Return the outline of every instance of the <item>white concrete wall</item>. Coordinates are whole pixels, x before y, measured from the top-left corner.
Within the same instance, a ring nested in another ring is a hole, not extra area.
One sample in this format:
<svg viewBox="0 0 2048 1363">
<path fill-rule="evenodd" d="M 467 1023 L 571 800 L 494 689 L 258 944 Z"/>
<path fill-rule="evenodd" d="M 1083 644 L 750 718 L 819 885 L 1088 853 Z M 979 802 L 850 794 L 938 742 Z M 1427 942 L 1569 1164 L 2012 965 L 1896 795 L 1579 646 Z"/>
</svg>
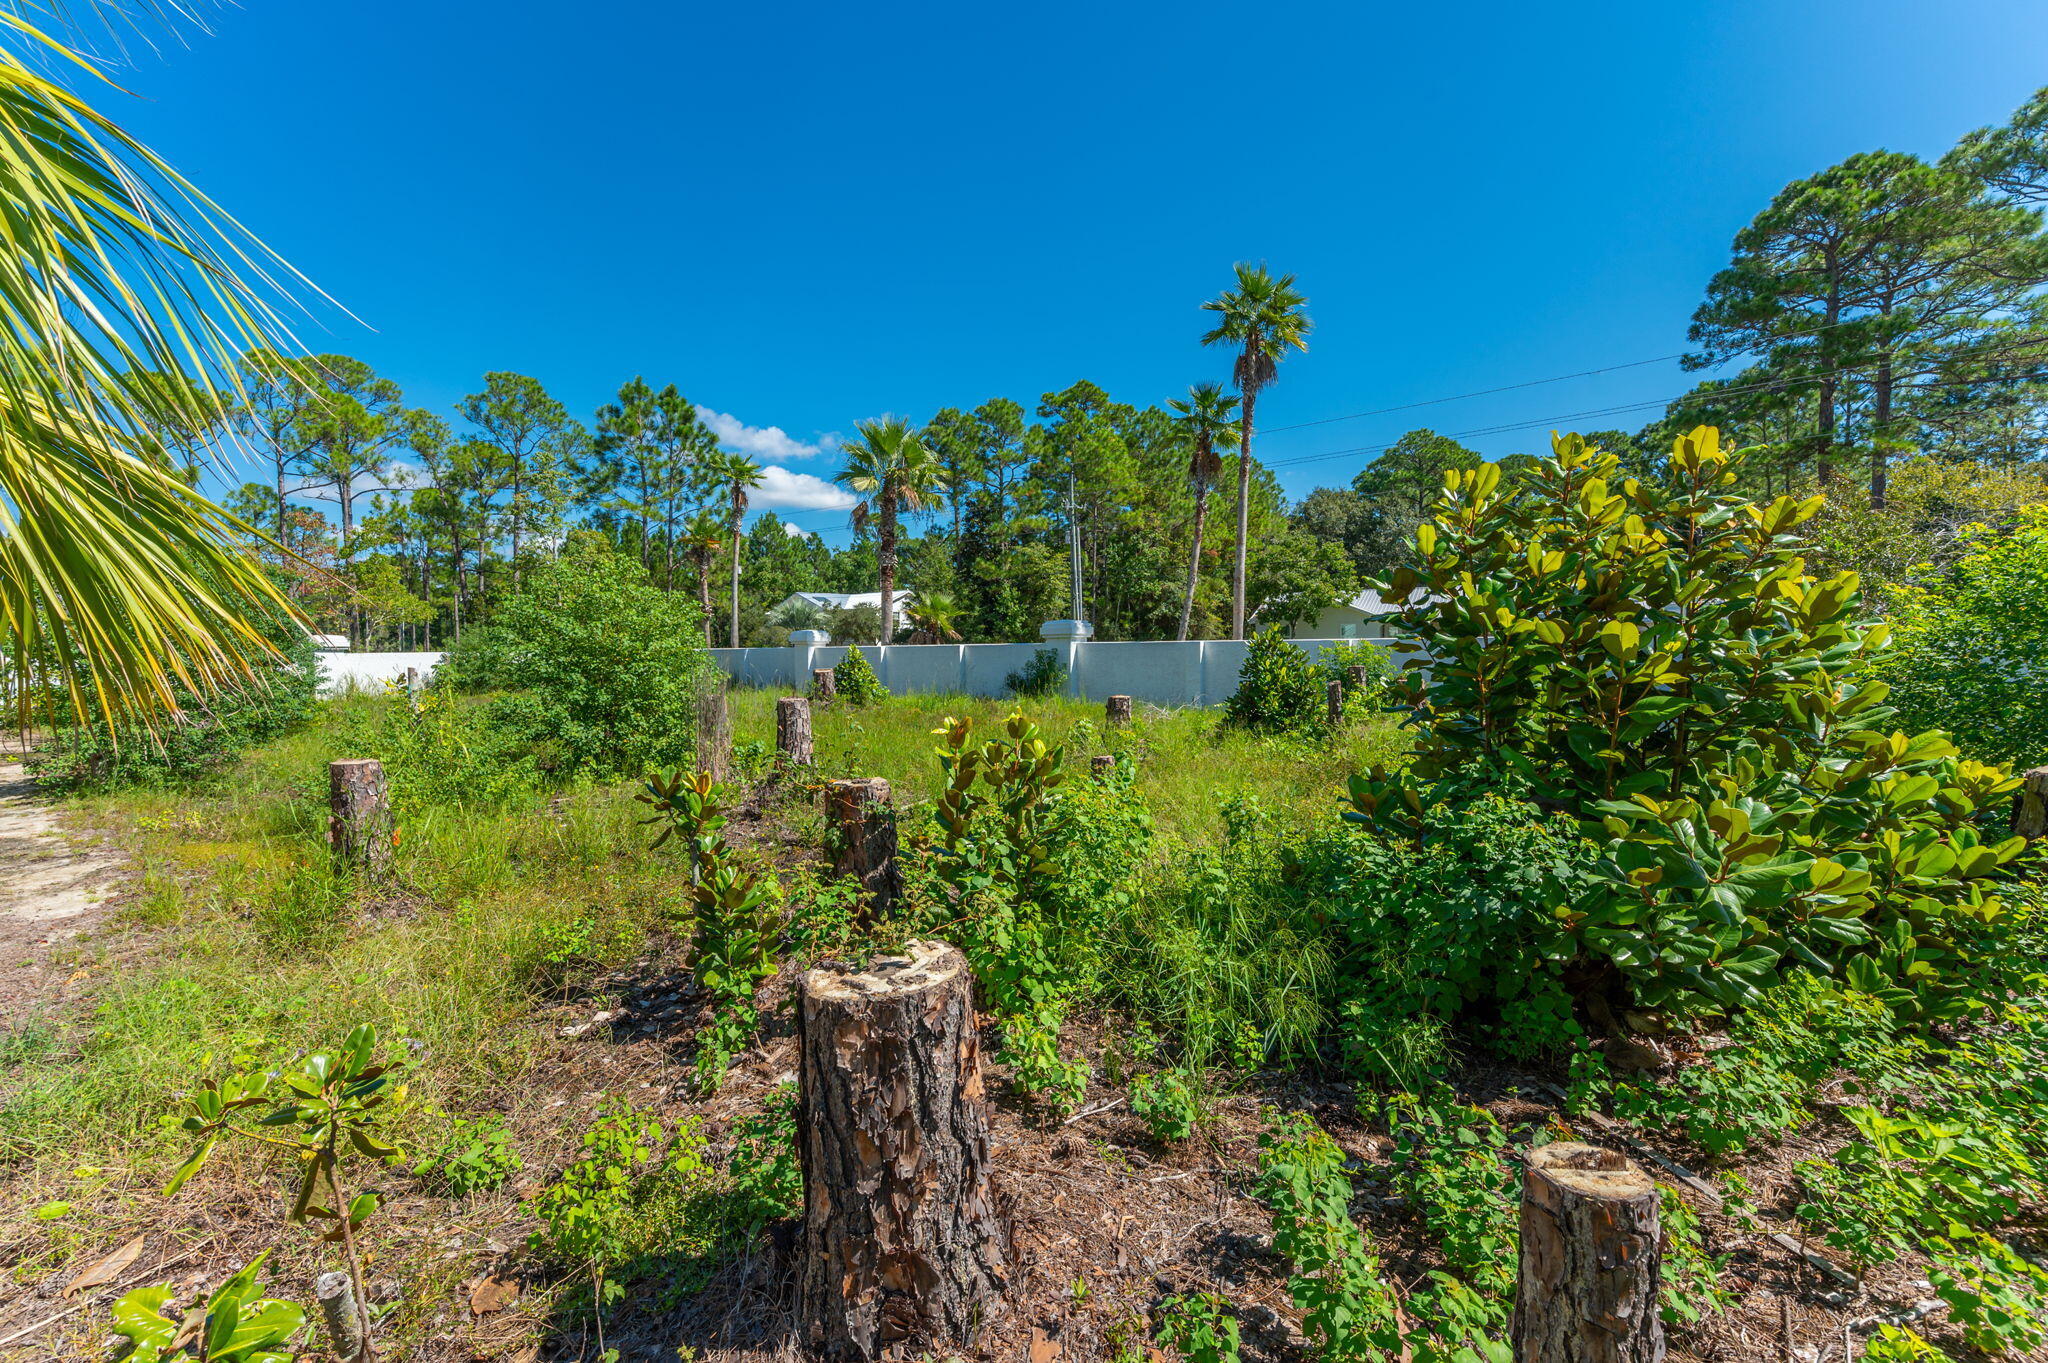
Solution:
<svg viewBox="0 0 2048 1363">
<path fill-rule="evenodd" d="M 893 692 L 1003 697 L 1008 674 L 1022 671 L 1039 648 L 1049 648 L 1062 657 L 1070 672 L 1067 694 L 1096 700 L 1117 693 L 1160 706 L 1217 706 L 1233 693 L 1249 645 L 1243 641 L 1224 641 L 862 646 L 883 685 Z M 791 646 L 775 648 L 711 649 L 711 657 L 737 684 L 802 693 L 808 689 L 812 669 L 835 666 L 846 654 L 846 647 Z M 1289 642 L 1317 657 L 1326 648 L 1385 647 L 1385 640 L 1298 639 Z"/>
<path fill-rule="evenodd" d="M 442 660 L 444 652 L 424 652 L 368 653 L 321 652 L 318 657 L 321 674 L 320 695 L 335 695 L 355 689 L 381 695 L 386 682 L 402 679 L 408 668 L 417 668 L 424 680 Z"/>
</svg>

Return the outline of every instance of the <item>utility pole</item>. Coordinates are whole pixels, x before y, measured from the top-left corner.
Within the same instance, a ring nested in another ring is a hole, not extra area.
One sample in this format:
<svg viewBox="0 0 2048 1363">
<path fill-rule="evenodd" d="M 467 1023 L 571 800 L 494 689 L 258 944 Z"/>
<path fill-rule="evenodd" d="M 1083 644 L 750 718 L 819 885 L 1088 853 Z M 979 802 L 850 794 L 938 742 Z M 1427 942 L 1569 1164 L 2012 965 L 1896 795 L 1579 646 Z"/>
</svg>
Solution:
<svg viewBox="0 0 2048 1363">
<path fill-rule="evenodd" d="M 1070 471 L 1065 505 L 1069 521 L 1070 564 L 1071 570 L 1071 618 L 1078 622 L 1086 619 L 1083 613 L 1083 594 L 1079 512 L 1074 475 Z"/>
</svg>

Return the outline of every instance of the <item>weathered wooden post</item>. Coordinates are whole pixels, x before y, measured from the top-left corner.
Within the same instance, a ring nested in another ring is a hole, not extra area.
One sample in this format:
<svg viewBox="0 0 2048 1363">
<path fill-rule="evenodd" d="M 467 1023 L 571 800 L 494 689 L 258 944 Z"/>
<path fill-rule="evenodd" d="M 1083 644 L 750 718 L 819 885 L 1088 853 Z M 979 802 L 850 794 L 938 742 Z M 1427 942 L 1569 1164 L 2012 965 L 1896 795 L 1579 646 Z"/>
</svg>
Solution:
<svg viewBox="0 0 2048 1363">
<path fill-rule="evenodd" d="M 1344 668 L 1349 687 L 1353 690 L 1364 690 L 1369 683 L 1368 670 L 1364 665 L 1350 665 Z"/>
<path fill-rule="evenodd" d="M 811 671 L 811 697 L 822 706 L 829 706 L 836 695 L 836 674 L 832 668 L 818 668 Z"/>
<path fill-rule="evenodd" d="M 798 1279 L 803 1333 L 812 1350 L 835 1359 L 874 1359 L 898 1344 L 949 1352 L 971 1346 L 977 1329 L 999 1304 L 1011 1257 L 1010 1236 L 991 1193 L 989 1136 L 970 976 L 963 954 L 942 942 L 912 941 L 901 956 L 880 956 L 864 971 L 841 965 L 812 969 L 803 979 L 800 1008 L 800 1149 L 805 1209 Z"/>
<path fill-rule="evenodd" d="M 776 741 L 778 754 L 785 764 L 796 766 L 811 766 L 814 760 L 809 700 L 801 697 L 784 697 L 777 700 L 776 715 Z"/>
<path fill-rule="evenodd" d="M 2022 788 L 2015 792 L 2012 825 L 2013 833 L 2031 838 L 2048 837 L 2048 766 L 2040 766 L 2024 772 Z"/>
<path fill-rule="evenodd" d="M 1105 707 L 1106 722 L 1113 727 L 1127 726 L 1132 721 L 1133 704 L 1130 695 L 1112 695 L 1106 698 Z"/>
<path fill-rule="evenodd" d="M 826 820 L 834 835 L 834 874 L 856 878 L 863 891 L 865 916 L 871 920 L 884 919 L 903 885 L 896 861 L 897 835 L 889 781 L 872 777 L 835 780 L 826 785 Z"/>
<path fill-rule="evenodd" d="M 328 841 L 337 867 L 362 871 L 373 880 L 384 879 L 390 872 L 393 855 L 393 822 L 382 766 L 376 759 L 338 760 L 330 763 L 330 819 Z"/>
<path fill-rule="evenodd" d="M 1342 720 L 1344 698 L 1344 689 L 1341 681 L 1331 680 L 1326 686 L 1327 721 L 1334 726 Z"/>
<path fill-rule="evenodd" d="M 695 764 L 698 770 L 709 773 L 715 780 L 725 781 L 730 767 L 731 729 L 726 680 L 721 676 L 715 678 L 698 696 Z"/>
<path fill-rule="evenodd" d="M 1516 1363 L 1664 1363 L 1666 1348 L 1659 1307 L 1660 1261 L 1659 1195 L 1654 1181 L 1620 1154 L 1596 1146 L 1566 1140 L 1530 1150 L 1526 1158 L 1521 1206 L 1518 1290 L 1511 1335 Z"/>
<path fill-rule="evenodd" d="M 1107 777 L 1114 771 L 1116 763 L 1115 756 L 1108 754 L 1100 754 L 1090 757 L 1090 768 L 1091 776 L 1099 780 Z"/>
</svg>

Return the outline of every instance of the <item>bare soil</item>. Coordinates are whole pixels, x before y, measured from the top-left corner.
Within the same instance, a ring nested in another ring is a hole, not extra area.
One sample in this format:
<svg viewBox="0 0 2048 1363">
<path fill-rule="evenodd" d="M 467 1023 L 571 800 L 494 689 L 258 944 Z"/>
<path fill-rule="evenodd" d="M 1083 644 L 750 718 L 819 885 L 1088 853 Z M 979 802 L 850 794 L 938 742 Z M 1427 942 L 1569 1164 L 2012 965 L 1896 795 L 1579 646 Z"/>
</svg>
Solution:
<svg viewBox="0 0 2048 1363">
<path fill-rule="evenodd" d="M 17 749 L 0 752 L 0 1033 L 71 1013 L 108 969 L 117 967 L 129 944 L 102 940 L 127 881 L 128 861 L 101 833 L 75 826 L 34 786 Z"/>
</svg>

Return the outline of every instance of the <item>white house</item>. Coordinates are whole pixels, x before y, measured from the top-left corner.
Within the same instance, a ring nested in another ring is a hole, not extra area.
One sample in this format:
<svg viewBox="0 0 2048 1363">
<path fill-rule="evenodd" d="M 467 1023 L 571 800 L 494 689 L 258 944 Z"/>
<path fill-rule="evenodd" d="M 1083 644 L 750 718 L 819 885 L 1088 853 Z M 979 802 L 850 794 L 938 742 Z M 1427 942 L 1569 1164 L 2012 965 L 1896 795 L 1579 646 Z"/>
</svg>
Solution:
<svg viewBox="0 0 2048 1363">
<path fill-rule="evenodd" d="M 1288 632 L 1295 638 L 1390 638 L 1389 622 L 1402 608 L 1385 600 L 1375 590 L 1362 589 L 1349 603 L 1327 607 L 1311 620 L 1297 621 Z"/>
<path fill-rule="evenodd" d="M 880 592 L 846 593 L 804 591 L 791 594 L 776 606 L 775 611 L 783 611 L 797 603 L 806 603 L 819 609 L 827 611 L 865 606 L 873 608 L 879 613 L 881 602 Z M 892 595 L 892 610 L 895 617 L 895 629 L 899 631 L 907 628 L 906 611 L 916 602 L 916 592 L 906 588 L 897 588 Z"/>
</svg>

